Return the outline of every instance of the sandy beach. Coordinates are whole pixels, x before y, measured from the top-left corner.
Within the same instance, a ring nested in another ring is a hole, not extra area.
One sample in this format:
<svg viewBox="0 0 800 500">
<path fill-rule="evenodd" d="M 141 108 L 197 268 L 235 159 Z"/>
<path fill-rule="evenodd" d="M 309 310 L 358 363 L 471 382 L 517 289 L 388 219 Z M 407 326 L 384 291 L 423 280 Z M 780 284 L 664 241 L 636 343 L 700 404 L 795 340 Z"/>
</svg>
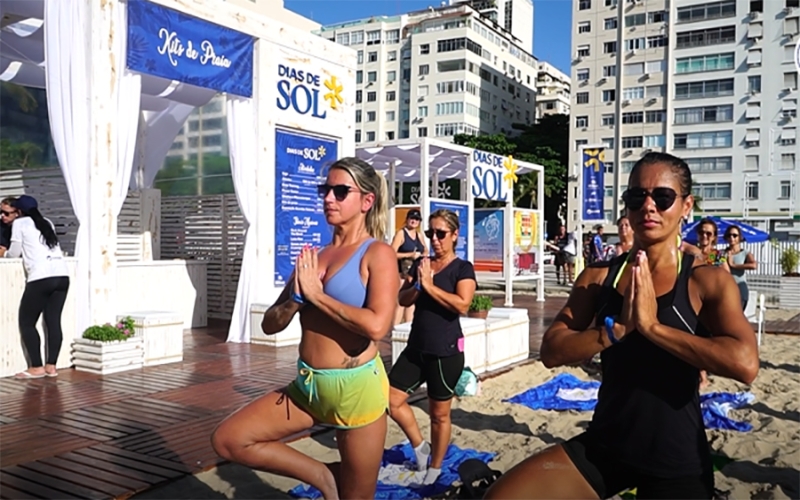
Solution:
<svg viewBox="0 0 800 500">
<path fill-rule="evenodd" d="M 762 368 L 754 384 L 748 387 L 730 380 L 711 376 L 710 385 L 704 392 L 727 391 L 751 391 L 756 400 L 746 408 L 730 412 L 733 419 L 752 423 L 753 430 L 745 433 L 732 431 L 710 430 L 708 434 L 715 453 L 724 455 L 734 460 L 716 474 L 716 487 L 733 499 L 779 499 L 800 497 L 800 338 L 792 336 L 766 335 L 761 350 Z M 500 401 L 549 380 L 557 373 L 566 372 L 591 381 L 594 375 L 581 368 L 546 369 L 540 362 L 534 362 L 483 382 L 481 395 L 453 401 L 453 442 L 458 446 L 497 452 L 497 458 L 489 464 L 491 468 L 504 471 L 535 452 L 580 433 L 591 419 L 591 412 L 573 412 L 537 411 Z M 225 465 L 141 494 L 134 498 L 193 498 L 290 498 L 286 493 L 297 481 L 251 470 L 237 465 Z M 296 442 L 292 446 L 323 461 L 336 461 L 338 457 L 332 431 Z M 396 425 L 391 422 L 386 447 L 402 442 L 404 437 Z M 429 433 L 428 419 L 425 413 L 425 402 L 414 409 L 425 436 Z"/>
</svg>

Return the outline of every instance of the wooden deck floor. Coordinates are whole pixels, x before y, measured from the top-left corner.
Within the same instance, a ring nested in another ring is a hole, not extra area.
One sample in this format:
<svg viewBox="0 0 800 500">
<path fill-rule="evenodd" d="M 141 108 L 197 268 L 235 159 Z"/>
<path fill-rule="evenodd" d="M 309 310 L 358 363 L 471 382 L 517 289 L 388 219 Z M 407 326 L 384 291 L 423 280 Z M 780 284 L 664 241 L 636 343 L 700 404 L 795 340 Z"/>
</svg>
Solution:
<svg viewBox="0 0 800 500">
<path fill-rule="evenodd" d="M 0 378 L 0 499 L 39 498 L 82 498 L 93 499 L 124 498 L 157 485 L 211 468 L 221 462 L 210 446 L 210 434 L 218 422 L 236 408 L 261 395 L 286 385 L 295 375 L 296 347 L 278 349 L 254 345 L 225 343 L 227 324 L 221 322 L 204 329 L 195 329 L 184 336 L 184 362 L 103 376 L 63 369 L 58 377 L 23 381 Z M 520 296 L 516 307 L 528 307 L 531 320 L 531 358 L 537 355 L 543 332 L 565 300 L 552 297 L 544 303 L 536 303 L 534 297 Z M 388 367 L 391 360 L 390 342 L 381 343 L 381 352 Z"/>
</svg>

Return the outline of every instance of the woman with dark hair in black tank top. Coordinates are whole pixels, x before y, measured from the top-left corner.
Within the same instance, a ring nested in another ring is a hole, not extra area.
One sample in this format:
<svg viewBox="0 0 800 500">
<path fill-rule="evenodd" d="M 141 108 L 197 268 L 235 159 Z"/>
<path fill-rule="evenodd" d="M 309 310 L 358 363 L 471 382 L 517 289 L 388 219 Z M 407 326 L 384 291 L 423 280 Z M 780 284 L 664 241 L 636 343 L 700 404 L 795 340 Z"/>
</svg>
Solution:
<svg viewBox="0 0 800 500">
<path fill-rule="evenodd" d="M 426 246 L 419 232 L 421 221 L 421 212 L 417 209 L 412 209 L 407 212 L 404 226 L 394 236 L 391 244 L 397 254 L 398 262 L 398 269 L 401 286 L 405 283 L 409 275 L 409 271 L 416 260 L 421 257 L 426 255 Z M 414 305 L 406 307 L 398 304 L 395 319 L 395 324 L 409 322 L 413 319 Z"/>
<path fill-rule="evenodd" d="M 699 403 L 698 380 L 700 368 L 750 385 L 756 377 L 759 366 L 756 338 L 740 307 L 738 290 L 730 274 L 680 251 L 680 224 L 692 209 L 691 174 L 685 162 L 669 154 L 650 153 L 637 162 L 630 175 L 629 188 L 623 195 L 635 239 L 631 251 L 608 262 L 599 262 L 582 271 L 566 304 L 544 336 L 540 356 L 546 367 L 576 364 L 601 352 L 602 382 L 593 419 L 587 431 L 570 440 L 547 449 L 515 466 L 492 486 L 485 498 L 507 499 L 606 498 L 636 486 L 638 498 L 712 498 L 714 481 L 710 452 Z"/>
</svg>

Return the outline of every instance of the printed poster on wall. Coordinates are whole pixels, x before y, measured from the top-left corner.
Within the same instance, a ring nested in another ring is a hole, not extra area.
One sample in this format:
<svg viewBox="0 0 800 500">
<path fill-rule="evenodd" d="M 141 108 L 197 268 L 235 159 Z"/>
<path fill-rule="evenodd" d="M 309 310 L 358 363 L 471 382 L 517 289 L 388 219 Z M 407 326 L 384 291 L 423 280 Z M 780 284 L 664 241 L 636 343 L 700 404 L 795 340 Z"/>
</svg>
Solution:
<svg viewBox="0 0 800 500">
<path fill-rule="evenodd" d="M 465 205 L 450 203 L 439 200 L 430 200 L 430 212 L 431 214 L 437 210 L 442 209 L 449 210 L 456 213 L 458 217 L 460 226 L 459 231 L 459 236 L 456 245 L 455 253 L 457 257 L 463 260 L 467 260 L 468 252 L 469 227 L 468 224 L 468 207 Z M 433 252 L 432 245 L 428 244 L 432 253 Z"/>
<path fill-rule="evenodd" d="M 604 176 L 605 172 L 604 157 L 604 148 L 587 148 L 582 150 L 582 158 L 581 163 L 583 171 L 582 202 L 582 219 L 585 221 L 600 221 L 604 219 Z"/>
<path fill-rule="evenodd" d="M 127 0 L 128 17 L 127 58 L 126 65 L 130 70 L 245 97 L 253 97 L 253 57 L 254 41 L 253 37 L 144 0 Z"/>
<path fill-rule="evenodd" d="M 474 213 L 474 266 L 476 271 L 503 272 L 504 238 L 504 209 L 476 209 Z"/>
<path fill-rule="evenodd" d="M 276 192 L 275 219 L 275 287 L 283 287 L 293 271 L 296 258 L 304 245 L 321 247 L 329 243 L 331 236 L 331 230 L 324 217 L 322 199 L 318 196 L 317 187 L 321 180 L 324 168 L 336 160 L 338 153 L 338 143 L 335 141 L 284 130 L 276 130 L 275 188 Z"/>
<path fill-rule="evenodd" d="M 538 261 L 539 249 L 537 246 L 539 226 L 538 215 L 535 211 L 514 208 L 514 257 L 515 275 L 529 275 L 538 273 Z"/>
</svg>

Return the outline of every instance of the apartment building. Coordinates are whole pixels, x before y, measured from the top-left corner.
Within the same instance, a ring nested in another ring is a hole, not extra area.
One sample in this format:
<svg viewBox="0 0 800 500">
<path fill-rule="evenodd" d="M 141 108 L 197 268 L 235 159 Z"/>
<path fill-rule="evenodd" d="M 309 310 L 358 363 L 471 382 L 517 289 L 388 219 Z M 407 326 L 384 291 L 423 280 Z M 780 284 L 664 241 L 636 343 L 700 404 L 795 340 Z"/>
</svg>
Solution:
<svg viewBox="0 0 800 500">
<path fill-rule="evenodd" d="M 503 28 L 467 4 L 458 4 L 395 16 L 382 16 L 322 27 L 318 33 L 322 37 L 350 47 L 357 51 L 360 68 L 357 73 L 356 143 L 361 143 L 408 138 L 431 137 L 447 140 L 460 133 L 473 134 L 513 133 L 512 123 L 534 123 L 537 68 L 537 60 L 519 45 L 519 41 Z"/>
<path fill-rule="evenodd" d="M 228 145 L 225 99 L 223 95 L 218 95 L 207 104 L 194 110 L 174 141 L 167 155 L 167 159 L 178 158 L 189 161 L 197 160 L 200 152 L 204 155 L 228 155 Z M 301 30 L 310 32 L 319 29 L 320 24 L 284 8 L 282 0 L 223 0 L 242 8 L 245 13 L 250 12 L 277 20 Z"/>
<path fill-rule="evenodd" d="M 469 4 L 484 17 L 501 26 L 519 40 L 520 47 L 533 54 L 534 8 L 532 0 L 450 0 L 449 5 Z"/>
<path fill-rule="evenodd" d="M 800 231 L 797 157 L 800 150 L 796 141 L 798 86 L 798 70 L 794 62 L 799 30 L 800 0 L 573 0 L 572 121 L 572 174 L 577 175 L 581 145 L 605 145 L 606 151 L 604 214 L 607 223 L 612 223 L 621 213 L 620 195 L 627 187 L 629 173 L 635 161 L 648 151 L 666 151 L 684 158 L 692 170 L 703 213 L 742 219 L 768 230 L 779 232 Z M 572 228 L 578 218 L 577 177 L 570 178 L 568 222 Z"/>
<path fill-rule="evenodd" d="M 537 93 L 536 100 L 536 120 L 538 121 L 542 116 L 556 114 L 570 114 L 570 103 L 571 81 L 570 77 L 547 62 L 539 62 L 538 76 L 536 82 Z"/>
</svg>

